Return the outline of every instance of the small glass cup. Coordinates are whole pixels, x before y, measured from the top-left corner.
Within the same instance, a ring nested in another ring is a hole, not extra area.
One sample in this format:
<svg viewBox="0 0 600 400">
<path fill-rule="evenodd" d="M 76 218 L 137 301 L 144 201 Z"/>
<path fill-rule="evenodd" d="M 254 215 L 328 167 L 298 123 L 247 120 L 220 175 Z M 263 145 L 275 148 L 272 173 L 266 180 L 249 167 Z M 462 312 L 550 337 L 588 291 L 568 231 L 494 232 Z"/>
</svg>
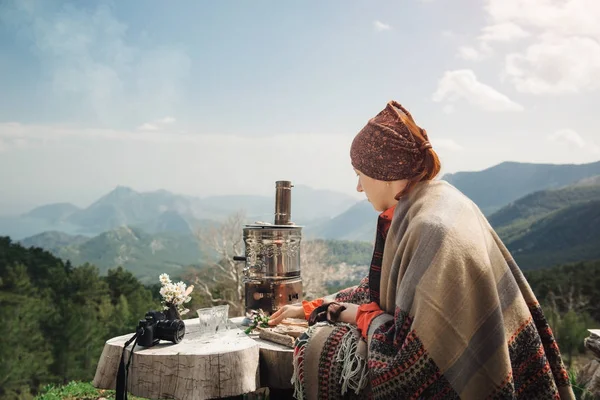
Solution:
<svg viewBox="0 0 600 400">
<path fill-rule="evenodd" d="M 213 307 L 214 316 L 217 322 L 216 330 L 219 331 L 228 330 L 228 321 L 229 305 L 221 305 Z"/>
<path fill-rule="evenodd" d="M 199 319 L 199 333 L 200 337 L 210 337 L 217 333 L 218 321 L 215 315 L 213 308 L 209 308 L 198 309 L 197 312 Z"/>
</svg>

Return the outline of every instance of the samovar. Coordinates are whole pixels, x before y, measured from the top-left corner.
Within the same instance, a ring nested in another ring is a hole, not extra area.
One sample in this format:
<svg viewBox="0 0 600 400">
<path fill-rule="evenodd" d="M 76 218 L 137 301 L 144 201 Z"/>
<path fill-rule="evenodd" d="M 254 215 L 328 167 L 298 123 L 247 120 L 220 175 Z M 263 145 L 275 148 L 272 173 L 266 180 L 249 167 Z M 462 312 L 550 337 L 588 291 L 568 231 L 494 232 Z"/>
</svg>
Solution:
<svg viewBox="0 0 600 400">
<path fill-rule="evenodd" d="M 301 235 L 302 227 L 291 222 L 291 190 L 293 186 L 290 181 L 277 181 L 275 195 L 275 214 L 274 223 L 260 222 L 244 225 L 243 230 L 243 238 L 245 245 L 245 255 L 234 257 L 235 261 L 245 261 L 244 272 L 245 308 L 246 313 L 262 309 L 266 314 L 270 315 L 286 304 L 298 303 L 302 301 L 301 256 Z"/>
</svg>

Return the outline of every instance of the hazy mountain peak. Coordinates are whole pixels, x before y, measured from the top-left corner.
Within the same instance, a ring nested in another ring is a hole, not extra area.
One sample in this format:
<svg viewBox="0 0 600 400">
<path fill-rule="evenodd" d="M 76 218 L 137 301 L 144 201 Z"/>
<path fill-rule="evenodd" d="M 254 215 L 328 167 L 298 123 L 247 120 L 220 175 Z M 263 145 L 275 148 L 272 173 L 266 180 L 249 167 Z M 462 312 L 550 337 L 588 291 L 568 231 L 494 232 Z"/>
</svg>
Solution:
<svg viewBox="0 0 600 400">
<path fill-rule="evenodd" d="M 121 196 L 125 195 L 138 194 L 135 190 L 130 187 L 126 186 L 118 185 L 112 191 L 107 194 L 107 196 Z"/>
<path fill-rule="evenodd" d="M 33 209 L 23 216 L 29 217 L 45 219 L 55 220 L 63 218 L 81 209 L 80 208 L 70 203 L 64 202 L 59 203 L 54 203 L 41 206 Z"/>
<path fill-rule="evenodd" d="M 175 194 L 165 189 L 157 189 L 157 190 L 146 192 L 145 194 L 151 195 L 154 194 L 164 196 L 178 196 Z"/>
<path fill-rule="evenodd" d="M 600 175 L 596 175 L 598 176 L 588 177 L 590 178 L 585 178 L 579 181 L 572 185 L 570 186 L 574 187 L 589 186 L 593 186 L 600 185 Z"/>
</svg>

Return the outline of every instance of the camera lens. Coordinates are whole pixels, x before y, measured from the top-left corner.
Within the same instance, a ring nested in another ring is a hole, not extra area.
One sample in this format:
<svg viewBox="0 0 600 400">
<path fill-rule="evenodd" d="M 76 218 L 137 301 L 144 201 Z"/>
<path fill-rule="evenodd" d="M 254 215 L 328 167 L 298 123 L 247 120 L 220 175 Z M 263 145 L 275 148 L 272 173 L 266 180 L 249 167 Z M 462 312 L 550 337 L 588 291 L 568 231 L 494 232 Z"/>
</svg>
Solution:
<svg viewBox="0 0 600 400">
<path fill-rule="evenodd" d="M 183 338 L 185 334 L 185 323 L 181 320 L 166 320 L 158 322 L 155 331 L 155 336 L 161 340 L 165 340 L 170 341 L 174 343 L 179 343 Z"/>
</svg>

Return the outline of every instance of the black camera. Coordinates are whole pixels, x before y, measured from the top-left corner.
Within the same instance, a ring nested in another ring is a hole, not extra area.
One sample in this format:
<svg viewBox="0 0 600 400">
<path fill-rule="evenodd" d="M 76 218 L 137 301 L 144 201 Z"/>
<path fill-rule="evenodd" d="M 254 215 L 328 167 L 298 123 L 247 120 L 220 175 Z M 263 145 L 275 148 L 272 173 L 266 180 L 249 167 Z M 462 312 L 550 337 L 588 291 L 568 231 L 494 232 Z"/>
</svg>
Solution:
<svg viewBox="0 0 600 400">
<path fill-rule="evenodd" d="M 138 331 L 141 332 L 138 338 L 138 345 L 146 347 L 150 347 L 158 344 L 160 340 L 170 341 L 176 344 L 182 340 L 185 334 L 185 324 L 181 319 L 167 320 L 164 313 L 157 311 L 150 311 L 146 313 L 144 320 L 140 320 L 138 326 Z"/>
</svg>

